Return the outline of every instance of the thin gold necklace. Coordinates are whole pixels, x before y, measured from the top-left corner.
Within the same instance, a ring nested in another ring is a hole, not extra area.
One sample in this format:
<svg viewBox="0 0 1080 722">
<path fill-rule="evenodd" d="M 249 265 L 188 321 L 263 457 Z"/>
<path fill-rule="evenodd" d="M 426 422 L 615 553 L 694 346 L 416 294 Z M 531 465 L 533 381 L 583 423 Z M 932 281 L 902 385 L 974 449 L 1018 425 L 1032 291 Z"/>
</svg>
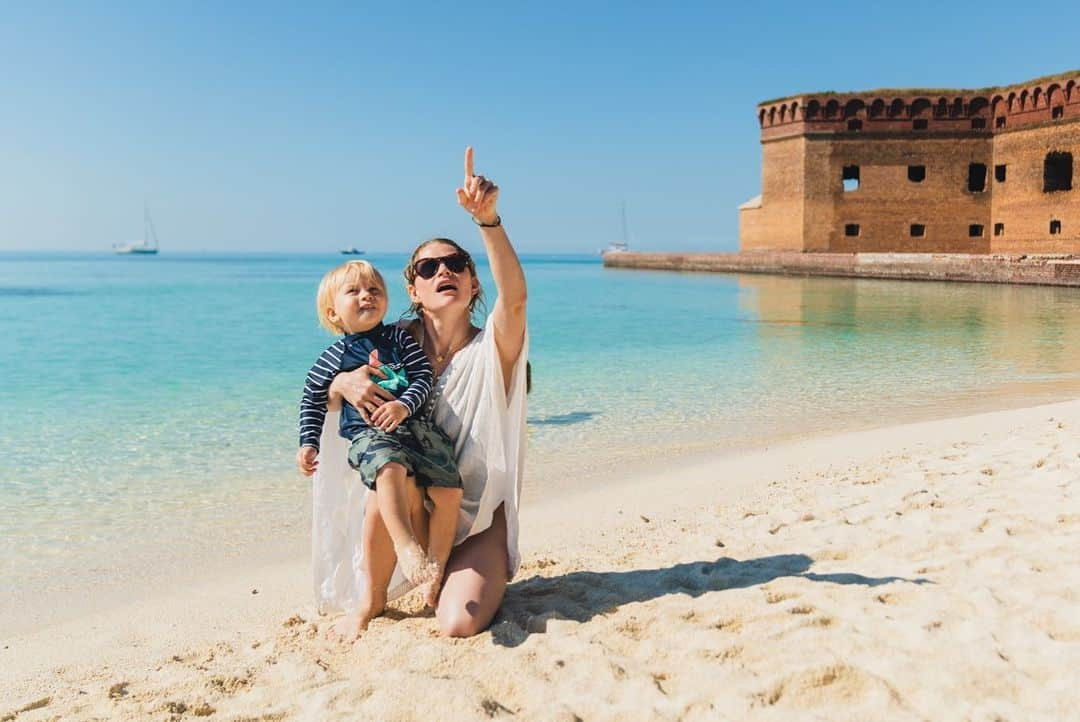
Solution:
<svg viewBox="0 0 1080 722">
<path fill-rule="evenodd" d="M 451 344 L 444 353 L 439 354 L 432 344 L 432 351 L 434 355 L 436 363 L 441 365 L 450 357 L 466 344 L 471 335 L 472 328 L 470 327 L 463 338 L 459 340 L 458 344 Z M 420 325 L 421 339 L 421 346 L 425 345 L 427 340 L 426 329 L 421 319 Z"/>
<path fill-rule="evenodd" d="M 438 354 L 436 351 L 435 358 L 437 363 L 442 364 L 451 356 L 463 347 L 468 334 L 466 334 L 466 337 L 462 339 L 456 344 L 451 344 L 443 354 Z"/>
</svg>

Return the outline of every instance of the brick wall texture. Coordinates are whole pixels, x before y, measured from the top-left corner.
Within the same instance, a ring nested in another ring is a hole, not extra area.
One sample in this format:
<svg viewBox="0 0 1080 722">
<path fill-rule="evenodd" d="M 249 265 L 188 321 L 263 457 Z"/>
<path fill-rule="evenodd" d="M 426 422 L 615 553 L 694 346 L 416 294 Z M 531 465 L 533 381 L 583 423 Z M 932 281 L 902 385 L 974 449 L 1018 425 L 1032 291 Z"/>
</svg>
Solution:
<svg viewBox="0 0 1080 722">
<path fill-rule="evenodd" d="M 976 91 L 877 91 L 859 94 L 797 96 L 759 105 L 762 149 L 762 189 L 760 202 L 739 209 L 741 250 L 850 253 L 1006 253 L 1035 254 L 1080 253 L 1080 72 L 1011 87 Z M 1045 167 L 1051 153 L 1059 162 L 1072 155 L 1072 190 L 1045 191 Z M 973 165 L 986 168 L 983 186 L 970 184 Z M 858 175 L 857 188 L 845 190 L 844 171 Z"/>
</svg>

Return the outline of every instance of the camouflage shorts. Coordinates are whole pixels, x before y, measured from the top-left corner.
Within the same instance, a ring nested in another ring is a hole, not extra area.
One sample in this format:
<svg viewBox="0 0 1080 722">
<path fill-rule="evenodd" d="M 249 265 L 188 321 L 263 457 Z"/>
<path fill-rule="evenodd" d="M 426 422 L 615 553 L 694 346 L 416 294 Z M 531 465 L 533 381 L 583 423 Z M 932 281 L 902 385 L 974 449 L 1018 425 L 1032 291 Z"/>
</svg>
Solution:
<svg viewBox="0 0 1080 722">
<path fill-rule="evenodd" d="M 388 433 L 376 428 L 366 428 L 353 437 L 348 456 L 350 466 L 358 471 L 365 486 L 374 490 L 378 471 L 388 463 L 398 463 L 405 467 L 408 473 L 415 475 L 417 485 L 421 487 L 439 487 L 462 488 L 462 482 L 455 460 L 452 442 L 437 426 L 426 420 L 408 419 L 392 432 Z"/>
</svg>

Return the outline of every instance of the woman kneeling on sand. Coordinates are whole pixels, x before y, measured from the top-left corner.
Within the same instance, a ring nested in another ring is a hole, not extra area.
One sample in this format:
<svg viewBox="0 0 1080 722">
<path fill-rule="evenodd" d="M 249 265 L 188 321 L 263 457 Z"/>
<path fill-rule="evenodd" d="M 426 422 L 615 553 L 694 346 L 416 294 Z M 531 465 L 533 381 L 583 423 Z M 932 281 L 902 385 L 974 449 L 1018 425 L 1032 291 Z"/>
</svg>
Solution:
<svg viewBox="0 0 1080 722">
<path fill-rule="evenodd" d="M 472 148 L 465 151 L 465 181 L 457 191 L 458 202 L 478 224 L 496 285 L 497 299 L 482 329 L 472 324 L 471 315 L 482 294 L 473 261 L 466 251 L 449 239 L 430 239 L 416 248 L 404 272 L 415 318 L 400 322 L 426 353 L 437 379 L 424 411 L 451 438 L 464 489 L 452 548 L 447 559 L 437 559 L 443 573 L 425 592 L 427 602 L 434 607 L 441 632 L 450 636 L 473 636 L 489 625 L 519 564 L 517 515 L 524 450 L 527 340 L 526 325 L 526 288 L 523 270 L 496 211 L 498 186 L 473 172 Z M 409 589 L 396 565 L 394 546 L 380 515 L 374 495 L 348 480 L 345 452 L 332 417 L 326 418 L 314 496 L 314 558 L 317 597 L 323 610 L 341 610 L 347 614 L 335 627 L 336 637 L 353 639 L 384 609 L 387 602 Z M 366 366 L 337 376 L 331 388 L 331 412 L 344 399 L 366 416 L 394 397 L 370 379 L 379 372 Z M 418 541 L 427 549 L 428 519 L 423 491 L 408 479 L 409 512 Z M 449 530 L 429 530 L 432 535 Z"/>
</svg>

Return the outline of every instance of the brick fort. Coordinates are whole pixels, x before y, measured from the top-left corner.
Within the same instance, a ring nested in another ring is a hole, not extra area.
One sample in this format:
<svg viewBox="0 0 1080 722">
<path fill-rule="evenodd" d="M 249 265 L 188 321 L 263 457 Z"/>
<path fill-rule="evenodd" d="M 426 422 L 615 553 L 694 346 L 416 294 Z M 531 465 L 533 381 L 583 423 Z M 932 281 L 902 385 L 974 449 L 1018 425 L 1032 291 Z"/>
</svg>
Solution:
<svg viewBox="0 0 1080 722">
<path fill-rule="evenodd" d="M 1080 253 L 1080 190 L 1074 190 L 1074 160 L 1080 153 L 1080 74 L 1079 70 L 1006 87 L 971 90 L 884 90 L 850 93 L 829 92 L 792 96 L 758 105 L 762 152 L 762 194 L 739 207 L 740 250 L 845 253 L 902 253 L 1035 254 Z"/>
</svg>

